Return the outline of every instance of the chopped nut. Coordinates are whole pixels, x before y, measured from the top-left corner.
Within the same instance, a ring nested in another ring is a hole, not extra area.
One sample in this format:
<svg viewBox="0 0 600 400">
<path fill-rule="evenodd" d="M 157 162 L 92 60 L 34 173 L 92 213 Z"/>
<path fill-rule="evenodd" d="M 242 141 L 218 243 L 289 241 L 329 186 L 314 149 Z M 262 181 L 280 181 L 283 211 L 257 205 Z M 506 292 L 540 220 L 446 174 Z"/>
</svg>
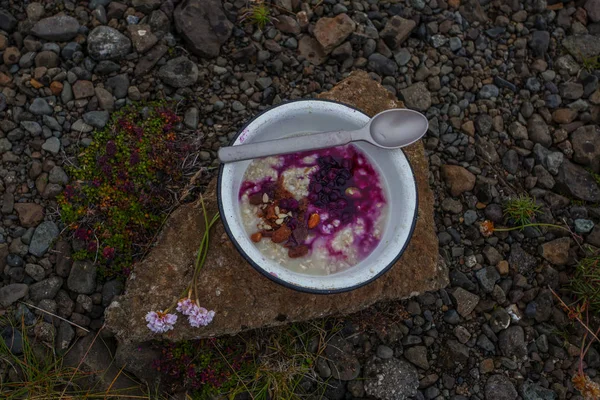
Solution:
<svg viewBox="0 0 600 400">
<path fill-rule="evenodd" d="M 267 207 L 266 212 L 266 219 L 271 220 L 276 219 L 277 216 L 276 215 L 274 211 L 274 207 L 271 205 Z"/>
<path fill-rule="evenodd" d="M 285 225 L 283 225 L 274 232 L 271 238 L 271 240 L 275 243 L 281 243 L 285 241 L 290 237 L 291 233 L 291 229 Z"/>
<path fill-rule="evenodd" d="M 278 216 L 278 218 L 280 218 L 284 219 L 289 215 L 287 214 L 279 213 Z"/>
<path fill-rule="evenodd" d="M 308 224 L 307 224 L 309 229 L 313 229 L 314 228 L 318 225 L 320 221 L 320 216 L 316 213 L 312 213 L 314 214 L 311 214 L 308 220 Z"/>
<path fill-rule="evenodd" d="M 261 238 L 262 240 L 262 236 L 261 232 L 256 232 L 250 236 L 251 240 L 256 243 L 260 242 Z"/>
<path fill-rule="evenodd" d="M 275 221 L 276 223 L 276 224 L 280 225 L 282 224 L 284 220 L 283 218 L 280 218 Z"/>
</svg>

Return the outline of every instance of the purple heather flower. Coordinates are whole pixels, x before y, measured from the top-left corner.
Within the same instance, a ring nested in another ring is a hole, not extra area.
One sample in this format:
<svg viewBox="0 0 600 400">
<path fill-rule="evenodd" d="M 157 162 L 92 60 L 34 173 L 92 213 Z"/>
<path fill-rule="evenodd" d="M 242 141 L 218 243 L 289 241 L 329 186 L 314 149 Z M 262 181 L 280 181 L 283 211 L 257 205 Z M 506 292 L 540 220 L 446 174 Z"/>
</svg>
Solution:
<svg viewBox="0 0 600 400">
<path fill-rule="evenodd" d="M 117 147 L 114 141 L 113 140 L 109 140 L 106 144 L 106 154 L 110 157 L 111 157 L 115 155 L 117 151 Z"/>
<path fill-rule="evenodd" d="M 152 331 L 156 333 L 164 333 L 168 331 L 173 329 L 173 326 L 176 322 L 178 317 L 173 314 L 169 314 L 165 312 L 159 311 L 157 312 L 151 311 L 146 314 L 145 320 L 148 322 L 147 327 Z"/>
<path fill-rule="evenodd" d="M 96 252 L 97 248 L 97 243 L 94 241 L 90 241 L 87 246 L 88 253 L 89 252 Z"/>
<path fill-rule="evenodd" d="M 194 301 L 189 298 L 179 300 L 177 310 L 188 317 L 188 320 L 191 326 L 194 327 L 206 326 L 211 323 L 214 317 L 215 313 L 213 310 L 209 311 L 203 307 L 199 307 Z"/>
<path fill-rule="evenodd" d="M 130 156 L 129 162 L 131 166 L 138 164 L 140 160 L 139 153 L 137 152 L 132 152 Z"/>
<path fill-rule="evenodd" d="M 112 167 L 110 165 L 106 164 L 101 167 L 102 172 L 106 175 L 111 175 L 112 171 Z"/>
</svg>

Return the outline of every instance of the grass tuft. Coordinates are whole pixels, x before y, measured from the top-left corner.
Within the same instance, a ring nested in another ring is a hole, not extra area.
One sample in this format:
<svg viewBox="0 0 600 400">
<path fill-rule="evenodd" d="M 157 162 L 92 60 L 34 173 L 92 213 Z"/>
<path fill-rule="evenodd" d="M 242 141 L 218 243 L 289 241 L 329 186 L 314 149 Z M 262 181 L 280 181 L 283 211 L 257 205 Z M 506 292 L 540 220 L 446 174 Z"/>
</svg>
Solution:
<svg viewBox="0 0 600 400">
<path fill-rule="evenodd" d="M 162 357 L 154 363 L 155 368 L 160 370 L 173 391 L 187 389 L 190 393 L 192 399 L 204 399 L 213 396 L 223 396 L 228 399 L 241 398 L 249 398 L 257 400 L 277 399 L 296 400 L 312 395 L 319 399 L 325 391 L 327 383 L 318 377 L 315 371 L 317 359 L 323 355 L 327 342 L 332 335 L 339 331 L 339 323 L 323 320 L 309 323 L 300 323 L 272 329 L 267 329 L 227 338 L 195 340 L 175 343 L 158 343 L 162 350 Z"/>
<path fill-rule="evenodd" d="M 247 11 L 243 15 L 241 19 L 242 21 L 246 20 L 255 25 L 260 29 L 264 29 L 267 24 L 271 21 L 271 11 L 268 5 L 261 0 L 254 0 L 251 5 L 248 6 Z"/>
<path fill-rule="evenodd" d="M 591 256 L 583 259 L 579 262 L 570 283 L 570 290 L 576 295 L 578 299 L 585 303 L 589 304 L 590 308 L 595 311 L 600 311 L 600 256 Z"/>
<path fill-rule="evenodd" d="M 8 342 L 0 335 L 0 391 L 2 399 L 13 400 L 21 399 L 38 400 L 63 399 L 149 399 L 145 396 L 128 395 L 119 390 L 96 391 L 82 388 L 75 383 L 85 381 L 92 375 L 99 373 L 99 371 L 86 372 L 76 368 L 63 365 L 63 358 L 59 356 L 50 348 L 28 337 L 24 322 L 21 322 L 19 330 L 10 320 L 2 319 L 0 323 L 0 330 L 9 329 L 22 332 L 22 343 L 14 343 Z M 21 344 L 22 350 L 15 355 L 11 350 L 15 350 Z"/>
<path fill-rule="evenodd" d="M 526 195 L 521 195 L 517 197 L 509 200 L 505 204 L 503 209 L 505 217 L 509 222 L 517 226 L 523 226 L 532 223 L 536 216 L 541 213 L 541 207 L 537 205 L 534 199 Z"/>
<path fill-rule="evenodd" d="M 581 56 L 582 58 L 582 62 L 583 66 L 587 71 L 592 72 L 592 71 L 600 69 L 600 56 L 594 56 L 586 58 L 586 57 Z"/>
</svg>

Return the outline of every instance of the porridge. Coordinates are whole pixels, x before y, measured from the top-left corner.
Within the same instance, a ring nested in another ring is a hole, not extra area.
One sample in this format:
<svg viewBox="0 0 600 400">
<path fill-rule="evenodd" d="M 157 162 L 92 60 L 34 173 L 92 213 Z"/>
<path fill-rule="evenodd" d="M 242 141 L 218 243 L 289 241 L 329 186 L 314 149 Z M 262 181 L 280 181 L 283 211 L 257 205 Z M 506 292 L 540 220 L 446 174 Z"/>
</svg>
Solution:
<svg viewBox="0 0 600 400">
<path fill-rule="evenodd" d="M 240 207 L 244 226 L 251 239 L 264 256 L 277 262 L 293 271 L 307 274 L 326 275 L 342 271 L 355 265 L 370 254 L 378 244 L 384 229 L 387 212 L 387 202 L 380 175 L 362 152 L 352 145 L 338 147 L 253 160 L 246 171 L 239 194 Z"/>
</svg>

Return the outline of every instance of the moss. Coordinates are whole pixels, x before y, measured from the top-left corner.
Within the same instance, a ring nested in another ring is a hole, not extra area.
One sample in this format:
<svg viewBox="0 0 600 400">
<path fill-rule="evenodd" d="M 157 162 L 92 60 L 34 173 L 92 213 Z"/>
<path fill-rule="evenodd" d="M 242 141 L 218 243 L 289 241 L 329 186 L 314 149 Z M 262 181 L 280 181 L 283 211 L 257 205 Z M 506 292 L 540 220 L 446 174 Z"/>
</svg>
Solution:
<svg viewBox="0 0 600 400">
<path fill-rule="evenodd" d="M 165 212 L 174 202 L 167 185 L 181 180 L 181 173 L 178 167 L 182 150 L 177 144 L 173 127 L 180 119 L 162 102 L 146 105 L 130 106 L 115 114 L 105 129 L 95 132 L 93 143 L 79 155 L 77 166 L 68 169 L 73 181 L 59 198 L 62 219 L 69 227 L 75 239 L 81 241 L 90 259 L 97 260 L 103 275 L 127 274 L 131 267 L 132 262 L 142 254 L 163 220 Z M 85 259 L 85 252 L 78 252 L 78 257 Z"/>
</svg>

